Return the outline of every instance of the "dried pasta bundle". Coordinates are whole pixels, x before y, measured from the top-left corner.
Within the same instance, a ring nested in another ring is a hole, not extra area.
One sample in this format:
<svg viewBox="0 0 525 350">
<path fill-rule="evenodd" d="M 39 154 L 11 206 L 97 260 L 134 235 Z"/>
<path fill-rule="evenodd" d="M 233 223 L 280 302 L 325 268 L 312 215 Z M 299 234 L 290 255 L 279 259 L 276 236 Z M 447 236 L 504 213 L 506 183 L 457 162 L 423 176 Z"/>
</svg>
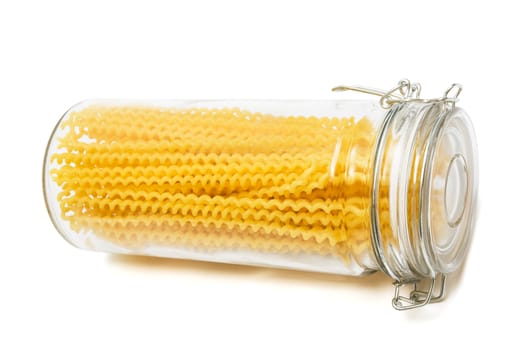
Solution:
<svg viewBox="0 0 525 350">
<path fill-rule="evenodd" d="M 90 106 L 72 113 L 61 124 L 63 135 L 59 140 L 57 150 L 49 159 L 54 165 L 50 173 L 53 181 L 60 189 L 57 198 L 63 219 L 76 233 L 91 232 L 98 237 L 123 247 L 138 248 L 149 245 L 185 247 L 207 251 L 244 249 L 263 252 L 331 255 L 346 260 L 370 247 L 370 164 L 376 131 L 370 120 L 356 117 L 328 118 L 293 116 L 283 117 L 230 108 L 215 109 L 193 108 L 188 109 L 133 106 Z M 383 205 L 387 217 L 388 206 Z"/>
</svg>

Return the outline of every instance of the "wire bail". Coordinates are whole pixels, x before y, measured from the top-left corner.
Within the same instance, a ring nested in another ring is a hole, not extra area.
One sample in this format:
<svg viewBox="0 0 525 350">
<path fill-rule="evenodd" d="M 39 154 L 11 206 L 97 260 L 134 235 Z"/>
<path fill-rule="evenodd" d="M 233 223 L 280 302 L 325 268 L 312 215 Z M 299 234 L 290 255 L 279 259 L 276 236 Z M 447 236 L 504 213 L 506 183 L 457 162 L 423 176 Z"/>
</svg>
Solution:
<svg viewBox="0 0 525 350">
<path fill-rule="evenodd" d="M 401 281 L 397 281 L 393 283 L 395 288 L 394 296 L 392 300 L 392 306 L 398 311 L 408 310 L 421 307 L 425 305 L 443 300 L 445 293 L 447 276 L 444 274 L 440 274 L 433 278 L 429 278 L 429 285 L 426 291 L 418 288 L 419 280 L 403 282 Z M 413 288 L 408 297 L 400 295 L 400 288 L 408 284 L 413 284 Z M 437 294 L 434 292 L 438 291 Z"/>
<path fill-rule="evenodd" d="M 421 89 L 421 85 L 418 83 L 412 83 L 407 79 L 401 79 L 395 87 L 387 91 L 378 89 L 360 86 L 348 86 L 342 85 L 332 88 L 332 91 L 336 92 L 345 91 L 354 91 L 379 96 L 380 98 L 379 102 L 382 108 L 389 109 L 395 104 L 409 102 L 434 103 L 446 103 L 454 107 L 463 88 L 461 84 L 454 83 L 445 91 L 442 97 L 426 99 L 420 97 Z"/>
</svg>

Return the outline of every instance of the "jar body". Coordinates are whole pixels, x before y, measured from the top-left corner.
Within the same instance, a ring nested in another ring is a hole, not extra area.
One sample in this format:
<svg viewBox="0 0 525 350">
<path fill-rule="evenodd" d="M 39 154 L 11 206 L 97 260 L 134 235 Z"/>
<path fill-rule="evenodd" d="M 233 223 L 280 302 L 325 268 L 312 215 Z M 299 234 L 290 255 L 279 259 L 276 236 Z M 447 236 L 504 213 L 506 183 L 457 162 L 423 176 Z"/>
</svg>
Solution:
<svg viewBox="0 0 525 350">
<path fill-rule="evenodd" d="M 59 122 L 50 139 L 44 162 L 44 192 L 49 213 L 58 231 L 72 244 L 81 248 L 114 253 L 132 254 L 278 267 L 350 275 L 358 275 L 379 269 L 371 240 L 371 198 L 374 160 L 379 129 L 388 113 L 373 101 L 348 101 L 344 100 L 310 101 L 283 100 L 275 101 L 92 101 L 84 102 L 70 109 Z M 388 188 L 388 175 L 379 180 L 379 187 Z"/>
</svg>

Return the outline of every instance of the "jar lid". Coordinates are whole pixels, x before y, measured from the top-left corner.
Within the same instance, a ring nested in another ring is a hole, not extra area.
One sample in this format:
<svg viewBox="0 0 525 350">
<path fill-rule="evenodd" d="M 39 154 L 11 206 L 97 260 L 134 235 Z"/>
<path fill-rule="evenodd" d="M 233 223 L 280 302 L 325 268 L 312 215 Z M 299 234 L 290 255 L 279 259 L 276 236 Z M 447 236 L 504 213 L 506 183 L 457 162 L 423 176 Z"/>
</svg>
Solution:
<svg viewBox="0 0 525 350">
<path fill-rule="evenodd" d="M 462 109 L 454 107 L 446 110 L 434 127 L 428 139 L 427 160 L 424 171 L 424 175 L 428 180 L 423 185 L 421 195 L 427 197 L 422 199 L 422 223 L 423 229 L 428 231 L 425 242 L 433 270 L 440 273 L 449 273 L 457 269 L 464 259 L 469 246 L 476 207 L 478 176 L 477 152 L 474 131 L 468 116 Z"/>
</svg>

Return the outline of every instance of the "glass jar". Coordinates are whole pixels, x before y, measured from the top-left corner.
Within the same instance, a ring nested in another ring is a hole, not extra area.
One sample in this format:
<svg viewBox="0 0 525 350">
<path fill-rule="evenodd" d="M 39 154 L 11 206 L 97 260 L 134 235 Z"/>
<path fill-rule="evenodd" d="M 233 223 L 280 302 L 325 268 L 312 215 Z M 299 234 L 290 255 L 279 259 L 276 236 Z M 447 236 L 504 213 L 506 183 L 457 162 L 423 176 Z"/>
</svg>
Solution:
<svg viewBox="0 0 525 350">
<path fill-rule="evenodd" d="M 387 92 L 369 89 L 339 87 L 381 95 L 380 101 L 344 100 L 138 101 L 89 100 L 74 106 L 61 118 L 51 136 L 45 155 L 43 181 L 46 205 L 54 225 L 64 238 L 76 247 L 113 253 L 147 255 L 295 269 L 349 275 L 360 275 L 380 270 L 395 279 L 396 291 L 393 304 L 397 309 L 413 308 L 439 299 L 443 293 L 446 275 L 458 268 L 464 259 L 469 245 L 477 191 L 477 157 L 473 130 L 466 113 L 455 106 L 459 86 L 449 89 L 442 99 L 419 99 L 419 85 L 402 80 L 397 87 Z M 415 289 L 408 297 L 400 296 L 399 289 L 402 284 L 430 280 L 427 290 Z"/>
</svg>

